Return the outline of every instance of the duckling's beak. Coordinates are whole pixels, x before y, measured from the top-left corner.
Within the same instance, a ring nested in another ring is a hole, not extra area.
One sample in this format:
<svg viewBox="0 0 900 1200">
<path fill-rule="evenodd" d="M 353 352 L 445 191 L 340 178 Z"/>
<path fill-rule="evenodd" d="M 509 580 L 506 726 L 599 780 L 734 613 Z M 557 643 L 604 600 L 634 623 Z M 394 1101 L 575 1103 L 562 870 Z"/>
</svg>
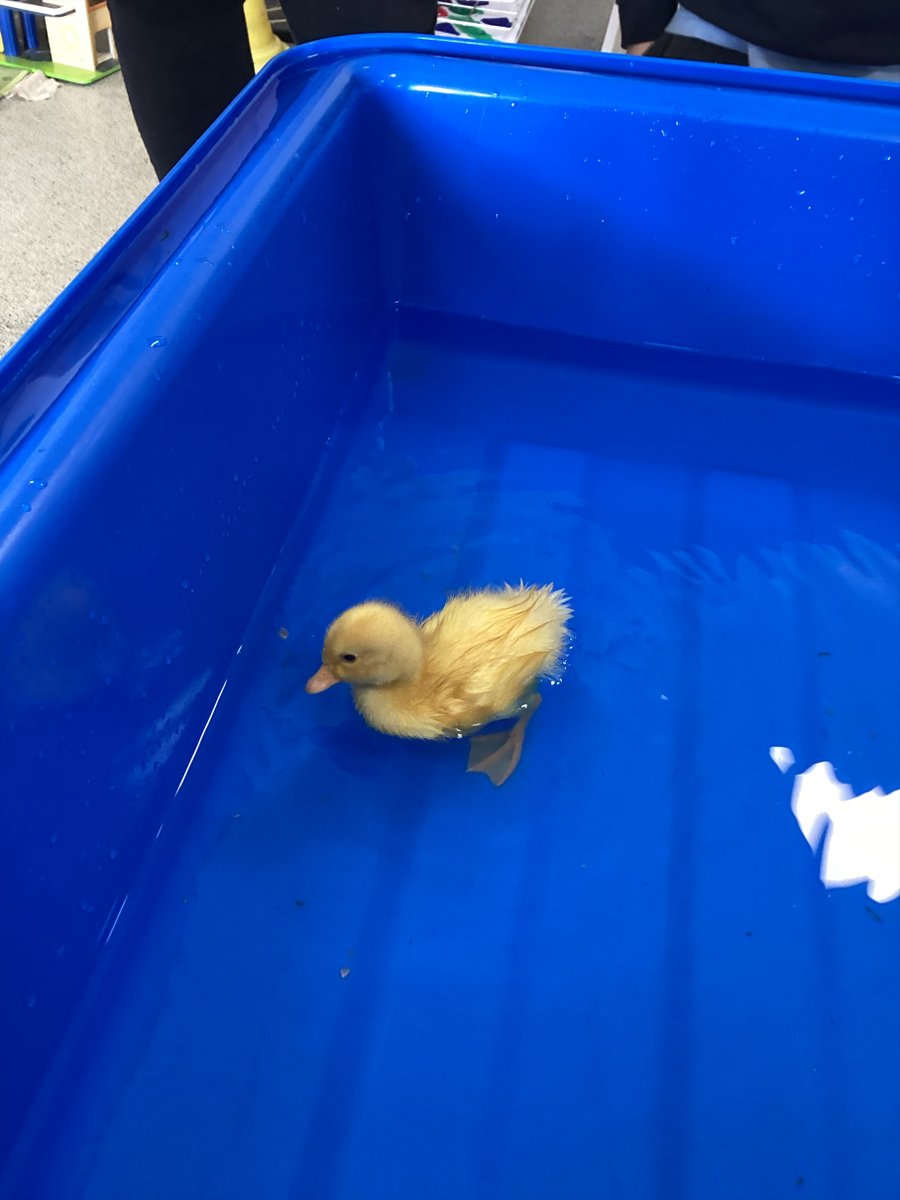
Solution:
<svg viewBox="0 0 900 1200">
<path fill-rule="evenodd" d="M 317 694 L 326 690 L 339 682 L 329 668 L 323 665 L 306 683 L 306 691 L 310 694 Z"/>
</svg>

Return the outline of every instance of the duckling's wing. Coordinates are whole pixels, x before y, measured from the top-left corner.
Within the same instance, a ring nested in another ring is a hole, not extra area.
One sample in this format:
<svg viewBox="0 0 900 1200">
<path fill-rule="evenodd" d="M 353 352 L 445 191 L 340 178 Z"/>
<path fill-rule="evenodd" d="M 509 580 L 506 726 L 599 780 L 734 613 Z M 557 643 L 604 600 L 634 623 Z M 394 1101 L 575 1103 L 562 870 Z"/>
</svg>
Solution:
<svg viewBox="0 0 900 1200">
<path fill-rule="evenodd" d="M 456 691 L 463 705 L 477 706 L 485 712 L 484 720 L 513 710 L 535 679 L 555 670 L 566 641 L 566 624 L 570 611 L 564 594 L 553 589 L 519 586 L 475 592 L 452 597 L 443 610 L 422 624 L 435 681 L 445 682 Z"/>
<path fill-rule="evenodd" d="M 444 608 L 424 622 L 422 630 L 439 654 L 471 658 L 476 664 L 485 661 L 485 656 L 505 656 L 536 655 L 546 660 L 546 669 L 551 670 L 557 663 L 566 642 L 566 625 L 572 611 L 565 593 L 552 587 L 507 586 L 501 589 L 487 589 L 451 597 Z"/>
</svg>

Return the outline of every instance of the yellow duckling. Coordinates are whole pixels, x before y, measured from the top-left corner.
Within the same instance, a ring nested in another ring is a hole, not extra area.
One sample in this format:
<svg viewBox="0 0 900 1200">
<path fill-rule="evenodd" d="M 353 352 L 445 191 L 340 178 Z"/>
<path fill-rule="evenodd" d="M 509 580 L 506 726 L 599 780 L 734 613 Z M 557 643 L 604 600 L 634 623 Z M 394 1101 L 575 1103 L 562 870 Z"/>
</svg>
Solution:
<svg viewBox="0 0 900 1200">
<path fill-rule="evenodd" d="M 321 668 L 307 681 L 306 692 L 319 693 L 341 681 L 351 685 L 357 708 L 371 727 L 394 736 L 431 740 L 463 736 L 497 719 L 520 717 L 510 732 L 472 738 L 468 770 L 484 772 L 499 787 L 519 764 L 526 725 L 541 701 L 533 687 L 537 679 L 557 671 L 567 636 L 566 625 L 572 611 L 564 591 L 521 585 L 454 595 L 441 611 L 418 623 L 391 604 L 373 601 L 348 609 L 326 631 Z"/>
</svg>

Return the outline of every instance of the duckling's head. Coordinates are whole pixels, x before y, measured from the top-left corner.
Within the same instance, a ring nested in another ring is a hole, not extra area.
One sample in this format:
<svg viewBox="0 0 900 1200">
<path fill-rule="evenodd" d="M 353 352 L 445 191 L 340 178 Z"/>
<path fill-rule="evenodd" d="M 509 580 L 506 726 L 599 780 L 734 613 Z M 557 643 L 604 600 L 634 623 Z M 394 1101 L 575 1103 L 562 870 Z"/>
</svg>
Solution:
<svg viewBox="0 0 900 1200">
<path fill-rule="evenodd" d="M 322 668 L 306 682 L 306 690 L 310 693 L 319 693 L 339 682 L 345 682 L 358 687 L 379 687 L 415 679 L 421 671 L 423 663 L 423 648 L 420 634 L 414 622 L 394 606 L 380 602 L 367 602 L 347 610 L 337 618 L 327 631 L 322 654 Z"/>
</svg>

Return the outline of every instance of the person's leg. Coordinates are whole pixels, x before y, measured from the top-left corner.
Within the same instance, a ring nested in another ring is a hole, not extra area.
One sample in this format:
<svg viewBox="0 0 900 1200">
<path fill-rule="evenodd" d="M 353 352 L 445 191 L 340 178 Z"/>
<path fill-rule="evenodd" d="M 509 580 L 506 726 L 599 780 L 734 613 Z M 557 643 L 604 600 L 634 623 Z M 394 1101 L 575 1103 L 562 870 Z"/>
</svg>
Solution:
<svg viewBox="0 0 900 1200">
<path fill-rule="evenodd" d="M 139 0 L 109 0 L 117 53 L 136 124 L 159 179 L 166 174 L 253 77 L 253 65 L 241 0 L 211 2 L 200 0 L 149 5 Z"/>
<path fill-rule="evenodd" d="M 437 19 L 437 0 L 282 0 L 282 8 L 297 42 L 305 42 L 335 36 L 369 33 L 433 33 Z"/>
<path fill-rule="evenodd" d="M 747 66 L 749 62 L 748 55 L 743 52 L 722 46 L 697 38 L 665 33 L 645 52 L 645 57 L 655 57 L 732 65 Z"/>
</svg>

